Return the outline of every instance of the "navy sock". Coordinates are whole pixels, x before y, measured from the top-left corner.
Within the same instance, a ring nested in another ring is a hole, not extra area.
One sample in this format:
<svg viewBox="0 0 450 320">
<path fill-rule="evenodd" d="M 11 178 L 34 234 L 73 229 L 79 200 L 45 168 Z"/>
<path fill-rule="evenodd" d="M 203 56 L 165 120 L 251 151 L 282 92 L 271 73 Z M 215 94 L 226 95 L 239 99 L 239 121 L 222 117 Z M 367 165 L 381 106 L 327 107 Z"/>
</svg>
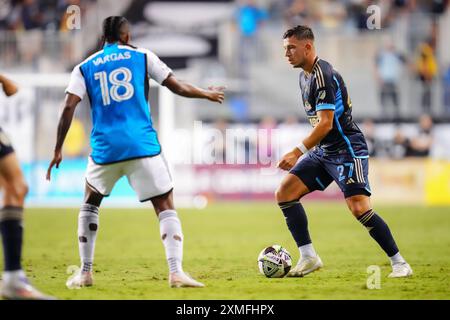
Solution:
<svg viewBox="0 0 450 320">
<path fill-rule="evenodd" d="M 2 236 L 4 259 L 4 267 L 5 271 L 15 271 L 21 269 L 21 256 L 23 233 L 22 220 L 23 208 L 15 207 L 6 207 L 0 210 L 0 232 Z"/>
<path fill-rule="evenodd" d="M 386 253 L 390 258 L 399 252 L 399 250 L 392 235 L 388 226 L 380 216 L 376 214 L 373 210 L 369 210 L 357 219 L 358 221 L 365 226 L 368 230 L 372 238 L 376 240 L 376 241 Z"/>
<path fill-rule="evenodd" d="M 278 203 L 285 217 L 287 225 L 298 247 L 308 244 L 312 243 L 308 230 L 308 223 L 306 214 L 304 209 L 302 205 L 298 200 L 294 200 L 294 201 Z"/>
</svg>

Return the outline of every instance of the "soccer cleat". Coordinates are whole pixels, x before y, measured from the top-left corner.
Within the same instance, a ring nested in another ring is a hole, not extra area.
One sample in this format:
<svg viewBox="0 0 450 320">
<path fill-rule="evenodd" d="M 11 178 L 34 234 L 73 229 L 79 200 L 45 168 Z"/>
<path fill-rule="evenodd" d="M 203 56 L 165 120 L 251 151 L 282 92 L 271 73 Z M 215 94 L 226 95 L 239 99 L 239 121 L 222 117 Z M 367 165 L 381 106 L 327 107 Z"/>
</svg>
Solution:
<svg viewBox="0 0 450 320">
<path fill-rule="evenodd" d="M 81 287 L 85 287 L 92 286 L 94 281 L 93 282 L 93 277 L 92 272 L 83 272 L 79 270 L 72 276 L 67 280 L 66 284 L 67 288 L 72 289 L 80 289 Z"/>
<path fill-rule="evenodd" d="M 35 288 L 29 283 L 27 278 L 21 278 L 21 279 L 10 284 L 3 283 L 1 290 L 1 298 L 9 300 L 56 300 L 56 298 L 51 296 L 46 295 L 41 292 Z"/>
<path fill-rule="evenodd" d="M 307 257 L 303 259 L 300 259 L 300 260 L 295 267 L 294 267 L 288 272 L 287 277 L 302 277 L 323 267 L 323 263 L 318 255 L 314 257 Z"/>
<path fill-rule="evenodd" d="M 175 273 L 170 273 L 169 276 L 169 284 L 171 288 L 193 287 L 198 287 L 196 288 L 204 287 L 205 285 L 193 279 L 187 274 L 183 272 L 177 272 Z"/>
<path fill-rule="evenodd" d="M 408 277 L 413 275 L 413 271 L 409 264 L 405 262 L 401 263 L 399 263 L 392 265 L 392 267 L 393 271 L 390 273 L 388 277 L 391 278 L 395 278 Z"/>
</svg>

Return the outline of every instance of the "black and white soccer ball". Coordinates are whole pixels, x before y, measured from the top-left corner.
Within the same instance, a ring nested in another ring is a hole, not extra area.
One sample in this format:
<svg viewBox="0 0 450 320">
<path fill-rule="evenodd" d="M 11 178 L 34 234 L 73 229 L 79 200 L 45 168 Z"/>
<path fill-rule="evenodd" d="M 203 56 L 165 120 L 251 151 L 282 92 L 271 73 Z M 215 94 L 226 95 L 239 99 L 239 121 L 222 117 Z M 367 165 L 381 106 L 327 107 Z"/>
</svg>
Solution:
<svg viewBox="0 0 450 320">
<path fill-rule="evenodd" d="M 279 245 L 273 245 L 268 247 L 267 247 L 261 251 L 258 257 L 258 263 L 259 271 L 264 275 L 269 278 L 279 278 L 283 277 L 288 273 L 291 268 L 292 264 L 292 259 L 290 253 L 286 249 Z"/>
</svg>

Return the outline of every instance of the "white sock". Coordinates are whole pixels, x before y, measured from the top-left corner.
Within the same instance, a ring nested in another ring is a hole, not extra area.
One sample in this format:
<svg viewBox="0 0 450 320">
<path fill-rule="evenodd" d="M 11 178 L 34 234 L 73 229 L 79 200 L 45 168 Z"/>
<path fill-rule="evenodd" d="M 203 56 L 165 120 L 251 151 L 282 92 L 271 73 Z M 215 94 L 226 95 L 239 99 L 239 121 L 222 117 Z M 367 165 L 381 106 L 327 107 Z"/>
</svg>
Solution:
<svg viewBox="0 0 450 320">
<path fill-rule="evenodd" d="M 308 257 L 316 257 L 317 255 L 311 242 L 310 244 L 304 245 L 299 247 L 299 248 L 301 259 Z"/>
<path fill-rule="evenodd" d="M 81 267 L 83 272 L 92 272 L 92 270 L 94 259 L 95 244 L 99 222 L 98 207 L 93 205 L 87 204 L 83 204 L 80 210 L 78 221 L 78 235 L 79 251 L 81 263 Z"/>
<path fill-rule="evenodd" d="M 10 285 L 18 282 L 22 279 L 26 279 L 26 276 L 24 271 L 22 270 L 17 270 L 13 271 L 4 271 L 2 275 L 2 281 L 4 285 Z"/>
<path fill-rule="evenodd" d="M 179 219 L 175 210 L 167 210 L 160 212 L 159 216 L 160 224 L 160 233 L 162 241 L 164 245 L 170 273 L 182 272 L 183 243 L 183 236 L 181 227 L 181 223 Z"/>
<path fill-rule="evenodd" d="M 398 253 L 391 257 L 389 257 L 390 261 L 391 261 L 391 265 L 398 264 L 406 263 L 405 259 L 401 256 L 400 252 L 398 252 Z"/>
</svg>

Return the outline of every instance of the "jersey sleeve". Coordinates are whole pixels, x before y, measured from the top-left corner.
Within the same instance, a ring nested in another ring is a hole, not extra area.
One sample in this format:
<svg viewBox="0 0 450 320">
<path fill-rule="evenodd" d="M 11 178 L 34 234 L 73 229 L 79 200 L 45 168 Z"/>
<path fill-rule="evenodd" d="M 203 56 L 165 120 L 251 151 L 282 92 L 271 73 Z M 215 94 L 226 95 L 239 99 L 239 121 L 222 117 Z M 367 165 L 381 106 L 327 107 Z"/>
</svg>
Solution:
<svg viewBox="0 0 450 320">
<path fill-rule="evenodd" d="M 83 99 L 85 94 L 86 94 L 86 85 L 85 80 L 80 70 L 81 66 L 77 65 L 73 70 L 71 74 L 69 84 L 65 91 L 67 93 L 75 94 L 76 95 L 82 99 Z"/>
<path fill-rule="evenodd" d="M 160 84 L 170 76 L 173 72 L 165 63 L 160 60 L 158 56 L 149 50 L 146 50 L 147 60 L 147 65 L 149 77 L 153 79 Z"/>
<path fill-rule="evenodd" d="M 335 102 L 336 98 L 335 89 L 336 85 L 334 80 L 333 75 L 331 70 L 326 70 L 329 68 L 322 68 L 318 62 L 316 69 L 316 89 L 315 93 L 316 105 L 316 111 L 327 110 L 335 110 Z"/>
</svg>

